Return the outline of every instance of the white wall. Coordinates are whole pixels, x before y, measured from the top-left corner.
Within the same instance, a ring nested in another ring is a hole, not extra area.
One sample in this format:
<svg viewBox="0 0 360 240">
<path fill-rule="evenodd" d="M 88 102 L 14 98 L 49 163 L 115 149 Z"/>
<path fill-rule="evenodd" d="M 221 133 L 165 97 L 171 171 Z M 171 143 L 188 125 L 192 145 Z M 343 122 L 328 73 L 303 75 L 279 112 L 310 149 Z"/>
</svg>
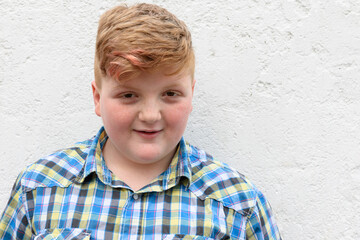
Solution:
<svg viewBox="0 0 360 240">
<path fill-rule="evenodd" d="M 187 23 L 192 32 L 197 59 L 196 77 L 197 81 L 194 108 L 186 135 L 190 142 L 206 150 L 219 159 L 230 164 L 249 177 L 266 195 L 271 203 L 284 239 L 360 239 L 360 72 L 359 68 L 360 52 L 360 2 L 356 0 L 280 0 L 219 0 L 185 1 L 155 0 L 151 1 L 165 7 Z M 90 137 L 97 132 L 102 123 L 93 112 L 90 83 L 93 79 L 93 62 L 95 35 L 99 16 L 106 9 L 123 1 L 13 0 L 0 0 L 0 162 L 0 212 L 5 207 L 14 180 L 21 169 L 44 155 Z M 131 4 L 138 1 L 126 1 Z"/>
</svg>

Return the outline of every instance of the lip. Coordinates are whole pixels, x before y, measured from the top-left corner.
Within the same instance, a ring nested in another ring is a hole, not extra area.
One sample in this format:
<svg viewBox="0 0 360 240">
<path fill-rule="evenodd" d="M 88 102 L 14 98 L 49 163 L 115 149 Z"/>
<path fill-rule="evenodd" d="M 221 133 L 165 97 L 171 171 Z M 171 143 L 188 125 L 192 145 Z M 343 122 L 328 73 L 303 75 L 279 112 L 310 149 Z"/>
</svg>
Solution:
<svg viewBox="0 0 360 240">
<path fill-rule="evenodd" d="M 152 139 L 158 136 L 162 131 L 163 130 L 134 130 L 134 132 L 135 132 L 141 137 L 145 139 Z"/>
</svg>

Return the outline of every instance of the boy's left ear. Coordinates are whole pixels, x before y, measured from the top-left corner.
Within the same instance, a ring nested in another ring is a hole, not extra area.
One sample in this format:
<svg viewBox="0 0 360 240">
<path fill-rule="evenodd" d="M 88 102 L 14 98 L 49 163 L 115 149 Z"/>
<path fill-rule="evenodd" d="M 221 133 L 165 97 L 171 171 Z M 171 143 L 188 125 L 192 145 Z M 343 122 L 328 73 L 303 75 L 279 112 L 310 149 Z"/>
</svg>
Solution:
<svg viewBox="0 0 360 240">
<path fill-rule="evenodd" d="M 197 80 L 193 79 L 192 86 L 192 97 L 194 94 L 194 89 L 196 81 Z M 193 109 L 193 105 L 191 101 L 191 113 Z"/>
<path fill-rule="evenodd" d="M 91 84 L 93 94 L 93 98 L 95 107 L 95 111 L 96 115 L 99 115 L 97 116 L 101 117 L 100 104 L 100 94 L 99 90 L 96 85 L 95 81 L 92 81 Z"/>
<path fill-rule="evenodd" d="M 192 94 L 194 94 L 194 89 L 196 81 L 197 80 L 193 79 L 192 86 Z"/>
</svg>

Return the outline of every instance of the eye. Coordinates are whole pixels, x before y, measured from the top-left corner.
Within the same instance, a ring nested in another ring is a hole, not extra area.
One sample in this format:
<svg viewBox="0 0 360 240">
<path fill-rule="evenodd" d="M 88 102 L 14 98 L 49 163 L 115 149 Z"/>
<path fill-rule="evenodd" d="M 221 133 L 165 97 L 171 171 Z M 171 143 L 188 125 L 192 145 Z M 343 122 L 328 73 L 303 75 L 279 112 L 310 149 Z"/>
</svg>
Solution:
<svg viewBox="0 0 360 240">
<path fill-rule="evenodd" d="M 173 91 L 168 91 L 164 93 L 165 96 L 170 97 L 178 96 L 179 94 L 177 92 Z"/>
<path fill-rule="evenodd" d="M 136 93 L 128 92 L 123 92 L 125 93 L 121 93 L 118 98 L 123 102 L 126 103 L 132 103 L 137 101 L 138 99 L 138 95 L 134 94 Z"/>
<path fill-rule="evenodd" d="M 135 94 L 131 93 L 126 93 L 124 94 L 120 97 L 127 99 L 129 99 L 135 97 Z"/>
<path fill-rule="evenodd" d="M 118 96 L 119 98 L 126 99 L 131 99 L 137 97 L 137 95 L 135 93 L 131 92 L 121 92 L 123 93 L 119 93 Z"/>
</svg>

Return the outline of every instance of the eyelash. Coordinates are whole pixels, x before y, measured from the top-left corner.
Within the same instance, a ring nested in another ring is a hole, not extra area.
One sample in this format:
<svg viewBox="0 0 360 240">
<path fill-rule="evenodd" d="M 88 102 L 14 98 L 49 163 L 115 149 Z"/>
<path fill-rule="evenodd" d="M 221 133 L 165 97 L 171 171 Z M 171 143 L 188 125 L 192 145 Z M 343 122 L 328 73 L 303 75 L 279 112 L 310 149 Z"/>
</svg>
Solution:
<svg viewBox="0 0 360 240">
<path fill-rule="evenodd" d="M 125 103 L 131 103 L 137 101 L 137 97 L 138 97 L 137 95 L 131 92 L 126 92 L 124 93 L 123 93 L 119 95 L 119 99 Z"/>
<path fill-rule="evenodd" d="M 122 94 L 121 97 L 125 99 L 129 99 L 134 97 L 136 95 L 132 93 L 124 93 L 126 94 Z M 129 96 L 130 95 L 132 96 Z"/>
<path fill-rule="evenodd" d="M 135 101 L 139 97 L 134 93 L 130 92 L 126 92 L 121 94 L 118 97 L 124 101 L 129 102 L 129 103 Z M 177 97 L 181 94 L 179 92 L 170 90 L 169 91 L 165 91 L 162 96 L 166 98 L 172 98 Z"/>
<path fill-rule="evenodd" d="M 164 96 L 169 97 L 175 97 L 179 95 L 180 94 L 175 91 L 166 91 L 164 94 Z M 167 93 L 172 93 L 170 95 Z"/>
</svg>

